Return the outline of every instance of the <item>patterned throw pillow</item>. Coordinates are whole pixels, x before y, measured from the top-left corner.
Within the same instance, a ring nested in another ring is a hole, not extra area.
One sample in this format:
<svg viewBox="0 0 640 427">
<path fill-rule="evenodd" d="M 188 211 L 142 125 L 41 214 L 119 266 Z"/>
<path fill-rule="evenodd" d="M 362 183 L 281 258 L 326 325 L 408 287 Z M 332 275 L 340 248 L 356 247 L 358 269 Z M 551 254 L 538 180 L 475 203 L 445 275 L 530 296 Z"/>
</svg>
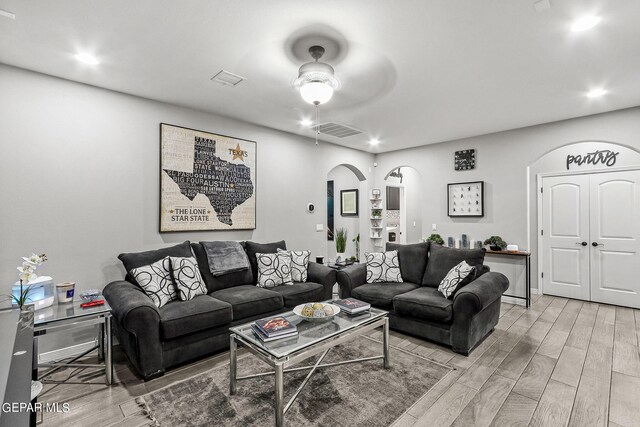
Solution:
<svg viewBox="0 0 640 427">
<path fill-rule="evenodd" d="M 207 288 L 201 276 L 196 259 L 192 257 L 170 257 L 172 273 L 173 275 L 180 300 L 187 301 L 198 295 L 202 295 L 207 294 Z"/>
<path fill-rule="evenodd" d="M 470 265 L 464 260 L 452 268 L 441 282 L 438 289 L 447 299 L 452 299 L 456 292 L 461 288 L 472 281 L 475 277 L 476 268 Z"/>
<path fill-rule="evenodd" d="M 403 282 L 400 271 L 398 255 L 398 250 L 379 253 L 365 253 L 366 263 L 366 283 L 390 282 L 394 282 L 398 283 Z"/>
<path fill-rule="evenodd" d="M 308 266 L 311 252 L 309 250 L 299 251 L 289 251 L 278 249 L 278 254 L 283 254 L 290 257 L 291 261 L 291 278 L 293 282 L 306 282 L 308 278 Z"/>
<path fill-rule="evenodd" d="M 166 257 L 152 264 L 132 269 L 129 273 L 151 299 L 158 308 L 162 307 L 169 302 L 178 298 L 175 286 L 171 277 L 170 266 L 170 257 Z"/>
<path fill-rule="evenodd" d="M 258 277 L 257 286 L 265 288 L 271 288 L 285 284 L 289 285 L 293 284 L 291 274 L 291 257 L 281 253 L 257 253 L 256 257 L 258 269 Z"/>
</svg>

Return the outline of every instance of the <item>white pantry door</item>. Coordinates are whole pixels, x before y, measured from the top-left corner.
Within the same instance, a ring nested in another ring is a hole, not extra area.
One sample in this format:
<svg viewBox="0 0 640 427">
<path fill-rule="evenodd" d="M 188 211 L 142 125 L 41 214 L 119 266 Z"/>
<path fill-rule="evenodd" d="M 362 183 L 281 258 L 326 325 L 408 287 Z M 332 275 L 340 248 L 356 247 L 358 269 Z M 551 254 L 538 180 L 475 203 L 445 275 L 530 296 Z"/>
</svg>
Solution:
<svg viewBox="0 0 640 427">
<path fill-rule="evenodd" d="M 640 308 L 640 170 L 620 172 L 596 174 L 590 176 L 590 232 L 591 270 L 591 297 L 593 301 Z"/>
<path fill-rule="evenodd" d="M 573 175 L 571 176 L 549 177 L 543 178 L 542 249 L 543 292 L 559 296 L 586 300 L 590 300 L 589 277 L 589 250 L 590 246 L 589 235 L 589 175 Z"/>
</svg>

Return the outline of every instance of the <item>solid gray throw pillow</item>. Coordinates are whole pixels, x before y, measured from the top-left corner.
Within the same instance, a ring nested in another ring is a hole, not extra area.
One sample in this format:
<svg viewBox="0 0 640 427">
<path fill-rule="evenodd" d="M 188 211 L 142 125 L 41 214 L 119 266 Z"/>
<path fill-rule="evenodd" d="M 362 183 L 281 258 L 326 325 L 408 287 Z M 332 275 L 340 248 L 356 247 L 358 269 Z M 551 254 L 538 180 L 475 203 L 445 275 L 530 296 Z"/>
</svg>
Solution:
<svg viewBox="0 0 640 427">
<path fill-rule="evenodd" d="M 459 249 L 446 247 L 436 244 L 431 244 L 429 259 L 427 263 L 425 274 L 422 281 L 422 286 L 428 286 L 437 288 L 450 270 L 461 262 L 466 261 L 469 265 L 478 269 L 483 265 L 485 254 L 485 249 Z"/>
</svg>

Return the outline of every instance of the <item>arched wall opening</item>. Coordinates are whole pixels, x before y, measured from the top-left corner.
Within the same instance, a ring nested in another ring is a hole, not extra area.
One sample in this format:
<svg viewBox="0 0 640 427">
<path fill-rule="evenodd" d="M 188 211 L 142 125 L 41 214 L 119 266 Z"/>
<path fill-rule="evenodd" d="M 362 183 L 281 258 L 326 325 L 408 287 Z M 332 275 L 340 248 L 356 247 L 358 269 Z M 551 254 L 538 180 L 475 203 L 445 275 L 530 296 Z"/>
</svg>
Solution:
<svg viewBox="0 0 640 427">
<path fill-rule="evenodd" d="M 391 241 L 405 244 L 420 242 L 424 237 L 423 222 L 422 217 L 424 198 L 421 184 L 422 176 L 413 166 L 401 165 L 395 167 L 388 171 L 384 178 L 382 192 L 384 212 L 384 242 Z"/>
</svg>

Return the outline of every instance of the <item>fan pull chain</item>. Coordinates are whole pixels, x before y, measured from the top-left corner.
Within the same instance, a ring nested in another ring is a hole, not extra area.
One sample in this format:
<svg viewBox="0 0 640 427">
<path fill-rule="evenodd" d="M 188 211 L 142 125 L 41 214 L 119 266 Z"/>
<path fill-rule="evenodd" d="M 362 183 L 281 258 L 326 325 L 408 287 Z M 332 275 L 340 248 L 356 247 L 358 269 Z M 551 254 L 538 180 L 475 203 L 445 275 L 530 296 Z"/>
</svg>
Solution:
<svg viewBox="0 0 640 427">
<path fill-rule="evenodd" d="M 316 124 L 315 141 L 316 147 L 318 144 L 318 134 L 320 133 L 319 126 L 319 105 L 317 104 L 315 105 L 316 113 Z"/>
</svg>

